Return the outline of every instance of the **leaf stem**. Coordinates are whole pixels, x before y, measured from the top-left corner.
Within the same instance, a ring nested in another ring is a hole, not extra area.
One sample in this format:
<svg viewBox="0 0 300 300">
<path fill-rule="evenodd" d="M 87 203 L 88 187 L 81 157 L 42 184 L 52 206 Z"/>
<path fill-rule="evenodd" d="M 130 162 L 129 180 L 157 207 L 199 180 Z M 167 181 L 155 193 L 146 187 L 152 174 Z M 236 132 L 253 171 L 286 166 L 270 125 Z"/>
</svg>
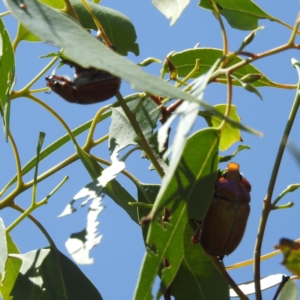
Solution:
<svg viewBox="0 0 300 300">
<path fill-rule="evenodd" d="M 95 143 L 93 139 L 93 137 L 96 126 L 98 123 L 101 117 L 105 111 L 111 107 L 111 105 L 107 105 L 103 107 L 102 107 L 96 114 L 92 121 L 88 135 L 86 141 L 85 145 L 83 147 L 88 153 L 90 149 L 90 148 L 95 145 Z"/>
<path fill-rule="evenodd" d="M 29 93 L 29 88 L 49 69 L 54 65 L 59 58 L 58 56 L 54 58 L 53 58 L 50 63 L 47 64 L 44 68 L 44 69 L 39 72 L 27 85 L 20 90 L 19 91 L 15 91 L 11 94 L 10 99 L 11 100 L 12 100 L 19 97 L 25 97 L 29 95 L 30 93 L 35 91 L 30 91 Z M 36 90 L 39 92 L 40 92 L 40 90 Z"/>
<path fill-rule="evenodd" d="M 23 181 L 22 174 L 21 164 L 18 150 L 13 137 L 9 129 L 8 133 L 8 137 L 10 141 L 13 151 L 15 159 L 17 172 L 17 185 L 16 189 L 17 189 L 23 185 Z"/>
</svg>

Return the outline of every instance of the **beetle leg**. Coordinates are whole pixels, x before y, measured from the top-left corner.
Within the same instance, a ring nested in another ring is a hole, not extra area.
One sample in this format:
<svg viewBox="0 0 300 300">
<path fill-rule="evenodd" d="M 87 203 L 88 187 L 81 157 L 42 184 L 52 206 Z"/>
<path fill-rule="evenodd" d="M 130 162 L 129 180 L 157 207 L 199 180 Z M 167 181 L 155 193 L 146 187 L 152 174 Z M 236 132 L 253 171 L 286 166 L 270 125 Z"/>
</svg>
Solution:
<svg viewBox="0 0 300 300">
<path fill-rule="evenodd" d="M 202 226 L 202 222 L 200 222 L 200 225 L 199 225 L 191 239 L 191 242 L 194 246 L 195 244 L 200 242 L 200 237 Z"/>
</svg>

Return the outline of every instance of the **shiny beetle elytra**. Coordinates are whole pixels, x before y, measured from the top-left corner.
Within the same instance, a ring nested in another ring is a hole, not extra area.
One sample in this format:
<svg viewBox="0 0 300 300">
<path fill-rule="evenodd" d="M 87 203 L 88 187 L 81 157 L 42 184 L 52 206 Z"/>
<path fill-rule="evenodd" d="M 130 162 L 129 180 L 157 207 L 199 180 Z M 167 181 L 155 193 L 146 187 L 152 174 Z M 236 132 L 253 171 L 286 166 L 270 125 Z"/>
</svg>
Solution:
<svg viewBox="0 0 300 300">
<path fill-rule="evenodd" d="M 75 73 L 73 81 L 66 77 L 59 76 L 55 75 L 47 76 L 46 78 L 47 82 L 47 86 L 53 91 L 67 101 L 72 103 L 89 104 L 100 102 L 107 100 L 115 95 L 119 91 L 121 80 L 113 75 L 105 71 L 92 68 L 84 68 L 73 62 L 68 61 L 64 60 L 63 62 L 75 68 Z"/>
<path fill-rule="evenodd" d="M 228 167 L 225 173 L 216 181 L 214 198 L 213 199 L 209 209 L 201 225 L 199 241 L 203 247 L 210 255 L 222 257 L 231 253 L 235 250 L 241 241 L 246 227 L 247 221 L 250 211 L 250 198 L 251 184 L 239 173 L 239 165 L 233 162 L 228 164 Z"/>
</svg>

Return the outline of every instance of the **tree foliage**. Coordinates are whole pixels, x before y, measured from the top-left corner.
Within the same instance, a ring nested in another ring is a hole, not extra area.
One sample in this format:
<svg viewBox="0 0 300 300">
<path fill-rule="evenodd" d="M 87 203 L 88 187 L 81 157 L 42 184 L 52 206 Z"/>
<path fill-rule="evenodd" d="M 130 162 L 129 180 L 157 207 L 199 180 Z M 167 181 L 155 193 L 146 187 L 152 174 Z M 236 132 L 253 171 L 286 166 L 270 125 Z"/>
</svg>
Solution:
<svg viewBox="0 0 300 300">
<path fill-rule="evenodd" d="M 66 176 L 43 200 L 37 200 L 37 186 L 75 161 L 81 161 L 92 181 L 77 190 L 60 217 L 75 213 L 77 202 L 89 207 L 85 229 L 71 235 L 66 243 L 67 250 L 77 264 L 89 264 L 93 262 L 90 252 L 101 240 L 98 231 L 98 217 L 103 208 L 102 199 L 105 194 L 115 201 L 142 231 L 145 245 L 145 253 L 137 281 L 134 299 L 170 298 L 181 299 L 228 299 L 234 295 L 247 300 L 247 295 L 255 293 L 257 299 L 262 299 L 262 290 L 279 285 L 277 293 L 281 293 L 280 299 L 297 299 L 297 289 L 288 277 L 272 275 L 263 279 L 260 270 L 260 258 L 264 259 L 261 248 L 268 217 L 273 210 L 288 208 L 294 203 L 280 205 L 279 201 L 288 193 L 299 189 L 299 184 L 290 185 L 275 199 L 273 193 L 281 161 L 300 101 L 299 84 L 285 84 L 274 82 L 255 66 L 255 62 L 291 49 L 300 50 L 300 45 L 296 43 L 300 21 L 299 16 L 293 27 L 265 12 L 251 0 L 200 0 L 198 7 L 214 14 L 223 38 L 223 49 L 218 49 L 199 46 L 169 53 L 163 62 L 151 57 L 137 65 L 125 57 L 130 53 L 139 55 L 135 26 L 127 16 L 104 6 L 84 0 L 24 0 L 3 0 L 9 12 L 19 24 L 13 43 L 5 27 L 4 12 L 0 21 L 1 45 L 0 88 L 0 111 L 3 123 L 4 137 L 10 145 L 14 155 L 17 172 L 0 192 L 1 197 L 0 206 L 2 210 L 11 208 L 22 213 L 6 228 L 0 218 L 0 256 L 1 292 L 3 299 L 102 299 L 101 294 L 72 260 L 61 253 L 42 223 L 32 216 L 32 212 L 45 205 L 66 181 Z M 218 259 L 206 253 L 200 243 L 192 245 L 191 238 L 205 217 L 215 193 L 215 184 L 220 175 L 220 163 L 236 159 L 241 151 L 251 148 L 246 144 L 235 145 L 242 141 L 241 130 L 256 135 L 262 134 L 243 123 L 232 95 L 233 87 L 241 88 L 262 99 L 259 89 L 263 87 L 295 90 L 296 95 L 279 146 L 263 206 L 255 248 L 255 255 L 251 261 L 236 263 L 235 268 L 254 264 L 254 280 L 248 284 L 238 286 Z M 68 94 L 71 102 L 76 102 L 76 93 L 98 93 L 97 87 L 107 90 L 111 89 L 110 80 L 92 76 L 99 73 L 126 81 L 135 92 L 126 96 L 116 91 L 116 101 L 112 104 L 102 103 L 93 119 L 72 130 L 60 115 L 44 101 L 41 92 L 49 91 L 52 85 L 35 90 L 31 87 L 55 65 L 59 74 L 59 62 L 73 62 L 78 78 L 70 82 L 53 74 L 59 84 L 67 85 L 74 94 Z M 43 148 L 44 132 L 40 133 L 35 156 L 22 166 L 15 138 L 10 128 L 11 103 L 25 97 L 48 111 L 62 125 L 67 133 Z M 15 51 L 25 42 L 39 42 L 56 46 L 57 52 L 42 56 L 52 60 L 23 89 L 15 90 Z M 48 240 L 50 246 L 21 254 L 10 233 L 16 226 L 21 227 L 25 218 L 30 218 Z M 259 20 L 276 22 L 290 31 L 285 43 L 258 53 L 247 49 L 262 28 L 257 25 Z M 154 170 L 161 179 L 160 184 L 144 183 L 133 175 L 134 167 L 127 160 L 136 150 L 149 160 L 149 169 Z M 294 274 L 299 275 L 298 267 L 299 245 L 283 238 L 277 248 L 284 253 L 284 263 Z M 164 0 L 152 2 L 174 24 L 189 3 L 185 0 L 177 1 Z M 227 85 L 226 103 L 212 105 L 203 100 L 206 86 Z M 39 167 L 45 158 L 49 159 L 70 141 L 75 147 L 75 152 L 40 174 Z M 240 43 L 240 47 L 233 52 L 229 51 L 226 22 L 235 30 L 251 31 Z M 121 172 L 136 186 L 137 196 L 121 185 L 118 178 Z M 110 161 L 91 151 L 108 140 Z M 32 190 L 31 205 L 24 209 L 17 198 L 28 189 Z M 105 137 L 97 139 L 94 131 L 109 119 L 111 124 Z M 149 75 L 146 66 L 161 62 L 161 76 Z M 83 147 L 77 140 L 82 132 L 88 132 Z M 158 275 L 161 280 L 158 291 L 153 291 L 153 284 Z M 300 64 L 293 58 L 292 63 L 300 76 Z M 85 81 L 83 85 L 76 85 L 81 72 Z M 29 181 L 24 180 L 31 170 L 34 177 Z M 204 120 L 208 125 L 199 126 L 198 119 Z M 298 150 L 294 149 L 295 156 L 299 160 Z M 224 154 L 228 150 L 233 154 Z"/>
</svg>

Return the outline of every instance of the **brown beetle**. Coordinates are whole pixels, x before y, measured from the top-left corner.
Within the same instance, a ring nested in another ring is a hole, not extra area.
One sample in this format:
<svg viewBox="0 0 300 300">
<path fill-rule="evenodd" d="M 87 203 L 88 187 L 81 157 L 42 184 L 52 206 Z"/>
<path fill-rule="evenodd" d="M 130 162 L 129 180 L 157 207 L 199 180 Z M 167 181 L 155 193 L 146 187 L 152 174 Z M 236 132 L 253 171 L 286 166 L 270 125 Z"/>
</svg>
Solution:
<svg viewBox="0 0 300 300">
<path fill-rule="evenodd" d="M 92 68 L 84 68 L 73 62 L 64 60 L 63 62 L 75 68 L 75 73 L 73 81 L 66 77 L 59 76 L 55 75 L 47 76 L 46 78 L 48 87 L 67 101 L 72 103 L 89 104 L 100 102 L 107 100 L 115 95 L 119 91 L 121 80 L 113 75 L 105 71 Z"/>
<path fill-rule="evenodd" d="M 210 255 L 222 257 L 231 253 L 235 250 L 241 241 L 246 227 L 247 221 L 250 211 L 250 198 L 251 184 L 239 173 L 239 165 L 233 162 L 228 164 L 228 168 L 224 174 L 217 180 L 215 187 L 215 194 L 209 209 L 201 225 L 199 241 L 203 247 Z"/>
</svg>

